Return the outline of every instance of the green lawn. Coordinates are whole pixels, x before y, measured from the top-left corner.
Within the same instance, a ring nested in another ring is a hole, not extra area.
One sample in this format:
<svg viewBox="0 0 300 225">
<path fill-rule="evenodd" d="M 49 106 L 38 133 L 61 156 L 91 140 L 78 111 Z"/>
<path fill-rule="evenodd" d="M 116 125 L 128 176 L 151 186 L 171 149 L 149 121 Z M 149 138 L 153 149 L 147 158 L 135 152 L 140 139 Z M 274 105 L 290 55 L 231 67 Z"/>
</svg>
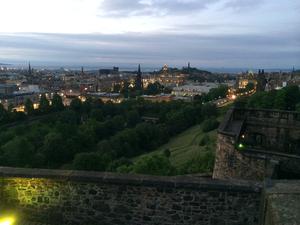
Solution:
<svg viewBox="0 0 300 225">
<path fill-rule="evenodd" d="M 202 132 L 202 125 L 196 125 L 190 128 L 176 136 L 170 139 L 169 142 L 161 146 L 157 149 L 149 153 L 144 154 L 137 157 L 132 160 L 136 161 L 142 157 L 146 156 L 150 156 L 156 154 L 163 153 L 165 149 L 169 149 L 171 153 L 170 160 L 173 166 L 178 169 L 183 165 L 187 163 L 192 159 L 197 158 L 200 154 L 202 158 L 204 153 L 208 150 L 215 152 L 216 147 L 217 135 L 217 129 L 213 130 L 209 132 Z M 224 116 L 228 110 L 232 105 L 232 104 L 218 109 L 219 111 L 219 117 L 216 119 L 220 122 L 222 121 Z M 209 141 L 203 146 L 199 145 L 200 141 L 209 135 Z"/>
<path fill-rule="evenodd" d="M 211 131 L 207 133 L 204 133 L 202 130 L 201 125 L 197 125 L 192 127 L 178 135 L 170 139 L 168 143 L 149 153 L 140 156 L 134 159 L 136 160 L 144 156 L 148 155 L 148 156 L 159 153 L 163 153 L 164 149 L 169 149 L 171 153 L 170 159 L 172 164 L 177 168 L 196 156 L 202 152 L 207 146 L 214 150 L 215 150 L 216 138 L 217 134 L 216 130 Z M 204 146 L 200 146 L 199 143 L 205 134 L 209 136 L 210 140 L 208 144 Z"/>
</svg>

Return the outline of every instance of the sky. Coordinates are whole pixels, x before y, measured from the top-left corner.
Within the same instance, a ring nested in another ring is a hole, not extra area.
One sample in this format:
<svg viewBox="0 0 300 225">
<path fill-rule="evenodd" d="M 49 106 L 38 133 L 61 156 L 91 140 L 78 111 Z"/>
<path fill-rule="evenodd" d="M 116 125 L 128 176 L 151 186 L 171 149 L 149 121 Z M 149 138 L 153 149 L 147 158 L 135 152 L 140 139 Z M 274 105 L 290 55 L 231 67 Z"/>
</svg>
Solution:
<svg viewBox="0 0 300 225">
<path fill-rule="evenodd" d="M 295 0 L 0 0 L 1 9 L 0 18 L 0 63 L 26 63 L 30 60 L 33 65 L 111 65 L 132 65 L 140 63 L 146 66 L 156 66 L 167 64 L 180 67 L 189 63 L 198 67 L 227 68 L 285 68 L 300 67 L 300 0 Z"/>
</svg>

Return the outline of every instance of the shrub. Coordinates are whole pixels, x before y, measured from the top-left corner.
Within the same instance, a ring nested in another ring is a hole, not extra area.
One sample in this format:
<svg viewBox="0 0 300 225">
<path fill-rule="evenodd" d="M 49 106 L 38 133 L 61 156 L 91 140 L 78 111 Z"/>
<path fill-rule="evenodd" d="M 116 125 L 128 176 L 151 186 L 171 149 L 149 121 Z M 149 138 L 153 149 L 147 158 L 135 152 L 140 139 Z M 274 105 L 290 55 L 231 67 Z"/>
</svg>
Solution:
<svg viewBox="0 0 300 225">
<path fill-rule="evenodd" d="M 203 132 L 208 132 L 215 129 L 219 126 L 219 122 L 215 119 L 217 118 L 210 118 L 212 119 L 208 119 L 203 122 L 202 127 Z"/>
<path fill-rule="evenodd" d="M 147 156 L 140 159 L 133 165 L 133 172 L 141 174 L 160 175 L 165 175 L 163 176 L 171 175 L 175 174 L 175 169 L 171 164 L 170 159 L 163 155 L 154 155 L 152 156 Z"/>
<path fill-rule="evenodd" d="M 199 146 L 204 146 L 208 144 L 210 140 L 210 139 L 209 135 L 205 134 L 202 138 L 199 143 Z"/>
<path fill-rule="evenodd" d="M 95 152 L 92 152 L 88 153 L 81 153 L 76 155 L 74 160 L 73 161 L 73 167 L 74 169 L 83 170 L 105 171 L 105 170 L 107 166 L 110 161 L 106 156 Z"/>
</svg>

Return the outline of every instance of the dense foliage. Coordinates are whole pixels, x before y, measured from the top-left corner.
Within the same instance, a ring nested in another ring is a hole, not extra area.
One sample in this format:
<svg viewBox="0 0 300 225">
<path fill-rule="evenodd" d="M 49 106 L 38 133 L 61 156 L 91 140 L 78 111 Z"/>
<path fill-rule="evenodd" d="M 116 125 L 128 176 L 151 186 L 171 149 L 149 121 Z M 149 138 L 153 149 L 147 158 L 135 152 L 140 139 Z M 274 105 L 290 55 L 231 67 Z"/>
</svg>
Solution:
<svg viewBox="0 0 300 225">
<path fill-rule="evenodd" d="M 248 98 L 242 98 L 238 100 L 235 104 L 239 107 L 255 108 L 276 109 L 281 110 L 300 111 L 300 91 L 298 86 L 289 86 L 279 90 L 274 90 L 267 92 L 258 92 L 256 93 L 252 96 Z"/>
<path fill-rule="evenodd" d="M 228 92 L 228 86 L 226 85 L 220 85 L 220 87 L 216 88 L 212 88 L 207 94 L 197 95 L 195 96 L 195 100 L 197 101 L 208 102 L 216 100 L 221 98 L 225 98 Z"/>
<path fill-rule="evenodd" d="M 104 171 L 124 171 L 131 166 L 130 171 L 141 173 L 168 175 L 175 173 L 168 159 L 168 154 L 147 158 L 133 165 L 129 159 L 154 149 L 167 142 L 169 138 L 206 119 L 217 114 L 215 106 L 208 104 L 204 105 L 200 102 L 187 103 L 180 101 L 153 103 L 140 99 L 126 101 L 120 104 L 104 103 L 98 100 L 88 99 L 83 103 L 78 99 L 74 99 L 69 107 L 65 108 L 59 96 L 55 95 L 50 104 L 48 99 L 42 96 L 39 110 L 34 110 L 31 101 L 26 102 L 26 113 L 9 112 L 0 105 L 0 123 L 2 127 L 0 134 L 0 166 L 7 166 L 50 168 L 57 168 Z M 145 121 L 145 117 L 151 117 L 158 118 L 158 122 L 154 123 Z"/>
</svg>

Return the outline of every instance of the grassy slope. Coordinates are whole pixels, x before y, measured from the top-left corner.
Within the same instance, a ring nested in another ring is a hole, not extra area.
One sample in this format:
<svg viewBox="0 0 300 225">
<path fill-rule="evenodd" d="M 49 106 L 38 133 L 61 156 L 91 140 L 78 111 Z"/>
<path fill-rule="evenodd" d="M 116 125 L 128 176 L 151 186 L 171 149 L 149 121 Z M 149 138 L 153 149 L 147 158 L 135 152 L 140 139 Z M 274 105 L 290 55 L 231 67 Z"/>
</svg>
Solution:
<svg viewBox="0 0 300 225">
<path fill-rule="evenodd" d="M 161 153 L 166 149 L 169 149 L 171 153 L 170 160 L 174 167 L 179 167 L 202 152 L 208 146 L 214 150 L 215 148 L 216 138 L 217 134 L 216 130 L 211 131 L 207 133 L 203 133 L 201 125 L 196 125 L 183 132 L 176 136 L 170 139 L 170 141 L 164 145 L 161 146 L 156 150 L 146 154 L 144 154 L 134 159 L 136 160 L 147 155 L 149 156 L 154 154 Z M 204 146 L 199 146 L 200 141 L 205 134 L 209 135 L 210 141 L 208 145 Z"/>
<path fill-rule="evenodd" d="M 170 159 L 172 164 L 177 168 L 178 168 L 185 163 L 191 159 L 202 153 L 208 147 L 214 151 L 216 147 L 217 131 L 216 129 L 212 131 L 206 133 L 202 131 L 202 125 L 197 125 L 190 128 L 176 136 L 170 139 L 168 143 L 159 147 L 159 148 L 154 151 L 142 155 L 135 158 L 134 161 L 142 157 L 151 155 L 159 153 L 163 153 L 164 149 L 169 149 L 171 153 Z M 210 140 L 208 144 L 204 146 L 199 146 L 199 143 L 205 134 L 209 135 Z M 222 121 L 224 115 L 230 106 L 219 109 L 220 115 L 218 118 L 218 121 Z"/>
</svg>

